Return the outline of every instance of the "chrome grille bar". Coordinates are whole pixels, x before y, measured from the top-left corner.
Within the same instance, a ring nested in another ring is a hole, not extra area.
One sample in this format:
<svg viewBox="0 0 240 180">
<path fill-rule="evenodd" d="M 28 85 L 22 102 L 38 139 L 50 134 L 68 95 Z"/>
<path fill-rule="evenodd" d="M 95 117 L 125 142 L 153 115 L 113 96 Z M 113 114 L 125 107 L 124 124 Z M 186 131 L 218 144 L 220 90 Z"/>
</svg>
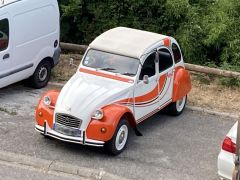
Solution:
<svg viewBox="0 0 240 180">
<path fill-rule="evenodd" d="M 75 117 L 65 114 L 63 114 L 57 113 L 55 116 L 55 122 L 62 125 L 73 128 L 80 128 L 82 121 L 79 119 Z"/>
</svg>

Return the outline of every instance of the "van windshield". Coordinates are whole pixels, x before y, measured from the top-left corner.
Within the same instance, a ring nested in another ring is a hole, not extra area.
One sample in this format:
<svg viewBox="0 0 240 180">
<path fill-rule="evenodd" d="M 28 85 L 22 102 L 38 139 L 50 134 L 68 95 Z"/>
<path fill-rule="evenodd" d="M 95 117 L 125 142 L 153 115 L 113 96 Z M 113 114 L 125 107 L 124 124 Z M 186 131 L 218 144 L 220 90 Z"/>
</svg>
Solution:
<svg viewBox="0 0 240 180">
<path fill-rule="evenodd" d="M 137 59 L 129 57 L 119 55 L 101 51 L 92 49 L 90 49 L 85 57 L 83 61 L 83 65 L 89 67 L 99 70 L 107 71 L 115 73 L 119 73 L 123 75 L 131 76 L 135 76 L 137 72 L 140 61 Z"/>
</svg>

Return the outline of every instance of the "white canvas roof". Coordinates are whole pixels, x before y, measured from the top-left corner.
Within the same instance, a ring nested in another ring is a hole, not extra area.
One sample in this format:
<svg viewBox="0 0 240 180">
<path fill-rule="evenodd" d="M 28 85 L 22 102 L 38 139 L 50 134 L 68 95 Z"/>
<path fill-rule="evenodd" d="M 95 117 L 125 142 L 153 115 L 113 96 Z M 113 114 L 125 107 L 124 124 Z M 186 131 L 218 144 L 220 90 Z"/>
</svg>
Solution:
<svg viewBox="0 0 240 180">
<path fill-rule="evenodd" d="M 102 34 L 95 39 L 89 46 L 92 48 L 100 50 L 109 52 L 128 56 L 136 58 L 140 58 L 150 47 L 167 37 L 167 36 L 162 35 L 155 33 L 139 30 L 129 28 L 121 27 L 116 27 L 118 28 L 111 29 Z"/>
</svg>

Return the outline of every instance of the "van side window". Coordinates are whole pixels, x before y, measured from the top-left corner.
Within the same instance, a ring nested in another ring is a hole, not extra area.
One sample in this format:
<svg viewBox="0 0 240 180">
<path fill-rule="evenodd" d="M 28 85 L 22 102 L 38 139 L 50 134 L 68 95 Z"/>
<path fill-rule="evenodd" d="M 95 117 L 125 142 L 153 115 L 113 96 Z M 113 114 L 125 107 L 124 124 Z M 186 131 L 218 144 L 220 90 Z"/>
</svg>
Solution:
<svg viewBox="0 0 240 180">
<path fill-rule="evenodd" d="M 157 52 L 159 53 L 159 71 L 160 73 L 164 71 L 173 66 L 173 60 L 170 52 L 166 49 L 161 49 Z"/>
<path fill-rule="evenodd" d="M 155 53 L 153 53 L 149 55 L 145 61 L 142 68 L 139 78 L 139 80 L 143 80 L 143 76 L 146 75 L 148 75 L 150 77 L 154 76 L 156 74 L 155 65 Z"/>
<path fill-rule="evenodd" d="M 9 23 L 8 19 L 4 19 L 0 20 L 0 51 L 2 51 L 8 48 L 9 40 Z"/>
<path fill-rule="evenodd" d="M 174 43 L 172 45 L 172 49 L 174 57 L 175 64 L 181 61 L 182 58 L 180 50 L 178 46 Z"/>
<path fill-rule="evenodd" d="M 0 51 L 2 51 L 6 49 L 7 49 L 9 40 L 9 24 L 8 19 L 3 19 L 1 20 L 0 21 Z"/>
</svg>

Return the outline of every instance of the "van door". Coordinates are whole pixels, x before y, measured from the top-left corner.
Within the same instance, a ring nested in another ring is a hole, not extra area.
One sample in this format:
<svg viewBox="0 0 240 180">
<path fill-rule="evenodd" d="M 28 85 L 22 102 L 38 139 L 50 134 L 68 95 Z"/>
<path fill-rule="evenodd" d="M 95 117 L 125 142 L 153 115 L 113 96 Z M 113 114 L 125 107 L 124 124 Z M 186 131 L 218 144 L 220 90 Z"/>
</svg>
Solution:
<svg viewBox="0 0 240 180">
<path fill-rule="evenodd" d="M 8 15 L 2 15 L 4 16 L 0 16 L 0 88 L 8 84 L 8 79 L 11 74 L 12 73 L 8 70 L 11 68 L 11 60 L 10 49 L 11 51 L 10 44 L 10 35 L 9 20 Z"/>
</svg>

